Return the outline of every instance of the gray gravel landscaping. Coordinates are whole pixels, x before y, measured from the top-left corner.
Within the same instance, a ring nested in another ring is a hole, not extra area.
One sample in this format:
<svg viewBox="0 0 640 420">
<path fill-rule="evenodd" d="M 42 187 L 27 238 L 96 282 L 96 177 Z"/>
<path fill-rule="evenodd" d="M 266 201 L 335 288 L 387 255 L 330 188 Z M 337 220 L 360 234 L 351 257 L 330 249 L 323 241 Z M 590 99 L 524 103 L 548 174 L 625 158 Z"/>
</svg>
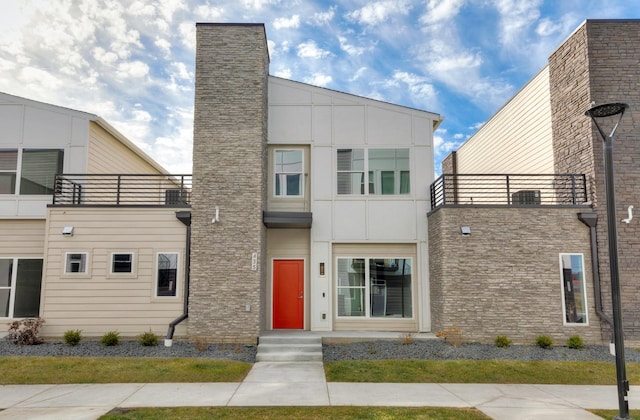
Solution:
<svg viewBox="0 0 640 420">
<path fill-rule="evenodd" d="M 531 361 L 544 360 L 567 361 L 606 361 L 614 363 L 615 359 L 609 352 L 608 346 L 588 345 L 579 350 L 569 348 L 562 346 L 554 346 L 550 349 L 542 349 L 535 346 L 514 345 L 507 348 L 499 348 L 492 344 L 466 343 L 456 348 L 441 340 L 416 340 L 409 344 L 404 344 L 398 340 L 385 341 L 359 342 L 323 345 L 324 361 L 349 360 L 418 359 L 443 360 L 461 359 L 474 360 L 512 360 Z M 201 352 L 192 342 L 174 341 L 173 347 L 164 347 L 161 342 L 159 346 L 146 347 L 141 345 L 136 341 L 123 340 L 120 345 L 112 347 L 102 346 L 98 341 L 84 340 L 74 347 L 61 342 L 49 341 L 39 345 L 16 345 L 6 340 L 0 339 L 0 356 L 69 356 L 94 357 L 191 357 L 255 362 L 256 347 L 236 344 L 210 344 Z M 628 362 L 640 362 L 640 351 L 629 348 L 624 352 Z"/>
</svg>

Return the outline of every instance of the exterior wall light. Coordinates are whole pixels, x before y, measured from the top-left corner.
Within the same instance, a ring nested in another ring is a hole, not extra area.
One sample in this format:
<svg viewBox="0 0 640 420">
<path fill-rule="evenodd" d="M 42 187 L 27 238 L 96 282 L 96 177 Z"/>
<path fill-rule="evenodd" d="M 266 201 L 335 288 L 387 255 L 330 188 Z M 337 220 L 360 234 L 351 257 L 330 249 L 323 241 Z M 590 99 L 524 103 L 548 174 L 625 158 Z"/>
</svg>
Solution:
<svg viewBox="0 0 640 420">
<path fill-rule="evenodd" d="M 460 229 L 462 235 L 466 236 L 471 235 L 471 228 L 468 226 L 462 226 Z"/>
<path fill-rule="evenodd" d="M 62 235 L 68 237 L 74 236 L 73 235 L 74 231 L 74 227 L 72 226 L 64 226 L 62 230 Z"/>
</svg>

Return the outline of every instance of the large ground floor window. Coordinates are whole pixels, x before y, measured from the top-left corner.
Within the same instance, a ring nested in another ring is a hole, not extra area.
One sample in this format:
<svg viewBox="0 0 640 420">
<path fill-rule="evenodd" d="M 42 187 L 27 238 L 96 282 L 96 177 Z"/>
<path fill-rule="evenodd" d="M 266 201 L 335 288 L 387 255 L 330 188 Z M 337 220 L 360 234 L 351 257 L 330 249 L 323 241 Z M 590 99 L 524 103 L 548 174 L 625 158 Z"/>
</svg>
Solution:
<svg viewBox="0 0 640 420">
<path fill-rule="evenodd" d="M 37 317 L 39 313 L 43 259 L 17 258 L 0 258 L 0 317 L 15 318 Z"/>
<path fill-rule="evenodd" d="M 413 318 L 412 299 L 412 259 L 404 257 L 383 258 L 373 257 L 359 257 L 355 258 L 337 258 L 337 317 L 393 318 Z"/>
</svg>

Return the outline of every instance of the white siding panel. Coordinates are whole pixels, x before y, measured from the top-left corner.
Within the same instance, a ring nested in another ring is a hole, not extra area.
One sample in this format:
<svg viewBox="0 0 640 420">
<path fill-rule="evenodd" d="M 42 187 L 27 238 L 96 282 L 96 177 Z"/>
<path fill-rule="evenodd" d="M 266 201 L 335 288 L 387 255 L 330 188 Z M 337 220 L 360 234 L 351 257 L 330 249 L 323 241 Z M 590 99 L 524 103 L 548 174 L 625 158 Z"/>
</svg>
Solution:
<svg viewBox="0 0 640 420">
<path fill-rule="evenodd" d="M 548 67 L 546 67 L 536 76 L 457 151 L 458 174 L 494 173 L 528 173 L 549 174 L 554 172 L 553 158 L 551 116 Z"/>
<path fill-rule="evenodd" d="M 334 126 L 334 143 L 339 144 L 365 144 L 365 106 L 334 106 L 334 112 L 333 116 Z"/>
<path fill-rule="evenodd" d="M 6 145 L 10 147 L 15 147 L 17 143 L 21 142 L 22 137 L 23 119 L 23 113 L 24 107 L 20 105 L 1 104 L 0 107 L 0 127 L 3 127 L 0 131 L 0 145 Z"/>
<path fill-rule="evenodd" d="M 407 241 L 416 239 L 415 201 L 369 201 L 368 216 L 369 224 L 368 228 L 369 234 L 369 239 L 379 241 Z"/>
<path fill-rule="evenodd" d="M 367 219 L 366 212 L 366 201 L 361 200 L 338 201 L 334 202 L 334 238 L 337 240 L 365 240 L 367 237 L 366 223 Z"/>
<path fill-rule="evenodd" d="M 30 107 L 26 107 L 25 111 L 24 132 L 24 137 L 23 141 L 25 146 L 32 146 L 59 147 L 69 145 L 71 136 L 71 116 L 47 110 Z"/>
<path fill-rule="evenodd" d="M 368 112 L 367 119 L 367 132 L 368 136 L 367 143 L 374 145 L 408 145 L 412 144 L 412 119 L 410 114 L 397 112 L 372 106 L 367 107 Z"/>
<path fill-rule="evenodd" d="M 312 110 L 311 106 L 270 106 L 268 118 L 269 118 L 268 132 L 269 143 L 310 143 L 312 138 L 311 131 L 311 116 Z"/>
<path fill-rule="evenodd" d="M 312 205 L 312 223 L 311 232 L 313 241 L 332 241 L 332 220 L 333 216 L 332 211 L 332 201 L 314 201 Z"/>
<path fill-rule="evenodd" d="M 418 145 L 427 146 L 432 146 L 432 134 L 433 120 L 425 118 L 421 118 L 416 116 L 413 119 L 413 136 L 414 144 Z"/>
<path fill-rule="evenodd" d="M 332 108 L 329 106 L 313 106 L 312 129 L 312 139 L 314 144 L 318 146 L 329 145 L 332 143 L 332 132 L 331 128 L 332 118 Z"/>
<path fill-rule="evenodd" d="M 314 150 L 314 156 L 313 164 L 311 168 L 311 179 L 313 199 L 318 200 L 328 200 L 333 197 L 334 185 L 332 173 L 333 162 L 333 149 L 328 147 L 316 147 Z M 328 174 L 329 170 L 332 172 Z"/>
</svg>

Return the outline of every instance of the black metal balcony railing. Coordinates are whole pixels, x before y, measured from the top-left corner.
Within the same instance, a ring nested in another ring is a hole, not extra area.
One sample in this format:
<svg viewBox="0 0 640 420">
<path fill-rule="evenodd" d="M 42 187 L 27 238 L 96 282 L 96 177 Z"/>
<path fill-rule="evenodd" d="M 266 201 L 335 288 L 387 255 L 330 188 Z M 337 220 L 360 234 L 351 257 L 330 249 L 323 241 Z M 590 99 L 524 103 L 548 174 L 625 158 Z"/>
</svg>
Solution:
<svg viewBox="0 0 640 420">
<path fill-rule="evenodd" d="M 536 206 L 540 205 L 555 206 L 571 206 L 585 204 L 588 200 L 585 174 L 556 174 L 548 175 L 526 174 L 444 174 L 435 180 L 430 187 L 432 209 L 442 206 L 451 205 L 496 205 L 519 206 Z"/>
<path fill-rule="evenodd" d="M 78 206 L 161 206 L 184 207 L 190 206 L 192 175 L 152 174 L 62 174 L 56 175 L 53 199 L 53 205 Z"/>
</svg>

